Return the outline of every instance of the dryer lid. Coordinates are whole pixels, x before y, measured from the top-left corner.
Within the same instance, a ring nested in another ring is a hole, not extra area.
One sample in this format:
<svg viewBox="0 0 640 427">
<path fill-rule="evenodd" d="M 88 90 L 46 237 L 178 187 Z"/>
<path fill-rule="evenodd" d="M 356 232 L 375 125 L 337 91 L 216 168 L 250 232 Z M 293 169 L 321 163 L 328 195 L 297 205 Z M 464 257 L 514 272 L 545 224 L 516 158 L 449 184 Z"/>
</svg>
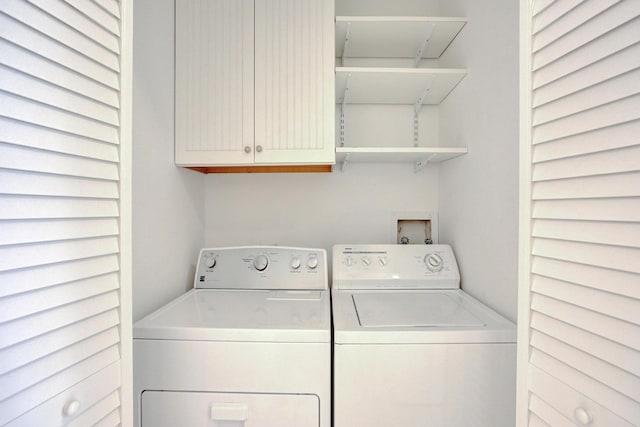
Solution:
<svg viewBox="0 0 640 427">
<path fill-rule="evenodd" d="M 444 293 L 420 293 L 407 291 L 393 293 L 387 292 L 374 292 L 353 294 L 352 297 L 359 321 L 361 326 L 381 328 L 388 327 L 441 327 L 445 326 L 460 327 L 476 327 L 485 326 L 484 322 L 462 306 L 448 295 Z"/>
<path fill-rule="evenodd" d="M 187 293 L 134 324 L 133 333 L 134 338 L 149 339 L 211 341 L 256 342 L 329 342 L 331 337 L 330 328 L 330 305 L 328 291 L 313 290 L 285 291 L 250 290 L 196 290 Z"/>
</svg>

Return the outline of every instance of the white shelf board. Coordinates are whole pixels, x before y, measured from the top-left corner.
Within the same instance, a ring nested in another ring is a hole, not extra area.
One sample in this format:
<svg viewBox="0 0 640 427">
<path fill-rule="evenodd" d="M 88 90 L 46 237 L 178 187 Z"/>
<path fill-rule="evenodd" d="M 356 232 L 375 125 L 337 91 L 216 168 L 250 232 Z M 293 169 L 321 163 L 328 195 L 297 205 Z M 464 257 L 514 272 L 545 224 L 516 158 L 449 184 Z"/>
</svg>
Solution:
<svg viewBox="0 0 640 427">
<path fill-rule="evenodd" d="M 341 104 L 347 82 L 349 86 L 346 103 L 381 104 L 416 104 L 422 95 L 427 92 L 421 104 L 439 104 L 466 75 L 465 69 L 403 68 L 355 67 L 336 67 L 336 102 Z"/>
<path fill-rule="evenodd" d="M 390 162 L 405 163 L 439 163 L 467 153 L 467 148 L 463 147 L 336 147 L 336 163 L 358 163 L 362 162 L 377 163 L 386 163 Z"/>
<path fill-rule="evenodd" d="M 383 16 L 336 16 L 336 56 L 350 58 L 414 58 L 428 37 L 428 41 L 420 58 L 439 58 L 467 22 L 466 18 L 450 17 Z M 347 27 L 349 27 L 349 40 L 346 52 L 344 50 Z"/>
</svg>

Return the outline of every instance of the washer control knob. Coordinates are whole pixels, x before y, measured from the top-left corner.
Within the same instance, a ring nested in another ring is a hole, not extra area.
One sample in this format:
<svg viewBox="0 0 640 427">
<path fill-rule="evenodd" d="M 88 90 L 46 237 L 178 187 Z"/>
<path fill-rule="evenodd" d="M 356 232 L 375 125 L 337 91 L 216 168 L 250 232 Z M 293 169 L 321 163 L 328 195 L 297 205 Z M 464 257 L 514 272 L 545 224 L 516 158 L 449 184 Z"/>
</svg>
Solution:
<svg viewBox="0 0 640 427">
<path fill-rule="evenodd" d="M 318 264 L 318 261 L 317 256 L 313 255 L 310 255 L 307 261 L 307 267 L 312 270 L 317 268 Z"/>
<path fill-rule="evenodd" d="M 362 258 L 362 264 L 365 266 L 369 266 L 371 264 L 371 260 L 367 257 L 366 256 Z"/>
<path fill-rule="evenodd" d="M 383 267 L 387 265 L 387 257 L 385 256 L 379 256 L 378 259 L 379 264 Z"/>
<path fill-rule="evenodd" d="M 290 265 L 291 269 L 295 270 L 299 269 L 301 265 L 301 261 L 299 257 L 293 257 L 291 260 Z"/>
<path fill-rule="evenodd" d="M 216 263 L 216 258 L 212 255 L 210 255 L 205 258 L 205 264 L 207 268 L 211 269 L 215 267 Z"/>
<path fill-rule="evenodd" d="M 441 256 L 435 253 L 431 253 L 433 254 L 426 255 L 424 261 L 428 269 L 433 272 L 437 272 L 443 269 L 443 260 Z"/>
<path fill-rule="evenodd" d="M 353 264 L 353 260 L 351 256 L 347 256 L 345 260 L 345 263 L 347 267 L 351 267 Z"/>
<path fill-rule="evenodd" d="M 253 263 L 254 268 L 258 271 L 264 271 L 268 267 L 269 261 L 268 257 L 263 254 L 259 254 L 261 255 L 256 256 Z"/>
</svg>

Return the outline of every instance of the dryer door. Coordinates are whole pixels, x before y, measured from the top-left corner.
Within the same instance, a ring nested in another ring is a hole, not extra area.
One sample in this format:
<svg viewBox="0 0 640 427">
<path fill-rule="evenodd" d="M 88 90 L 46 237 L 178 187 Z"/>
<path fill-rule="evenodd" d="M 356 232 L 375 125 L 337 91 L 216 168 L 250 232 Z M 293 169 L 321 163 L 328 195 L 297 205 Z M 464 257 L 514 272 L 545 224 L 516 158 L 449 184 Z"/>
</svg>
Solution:
<svg viewBox="0 0 640 427">
<path fill-rule="evenodd" d="M 283 426 L 306 427 L 319 427 L 319 402 L 316 395 L 260 394 L 232 393 L 157 391 L 144 391 L 141 398 L 142 427 L 208 426 L 213 427 L 279 427 Z"/>
</svg>

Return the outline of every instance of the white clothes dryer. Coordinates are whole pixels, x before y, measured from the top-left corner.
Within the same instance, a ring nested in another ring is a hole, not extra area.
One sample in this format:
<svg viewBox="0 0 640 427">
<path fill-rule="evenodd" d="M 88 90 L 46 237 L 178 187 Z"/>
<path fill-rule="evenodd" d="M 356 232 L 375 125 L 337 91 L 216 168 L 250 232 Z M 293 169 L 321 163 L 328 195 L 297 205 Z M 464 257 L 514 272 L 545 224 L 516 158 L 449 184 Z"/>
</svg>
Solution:
<svg viewBox="0 0 640 427">
<path fill-rule="evenodd" d="M 193 289 L 134 324 L 133 332 L 134 382 L 134 405 L 135 425 L 143 427 L 207 426 L 212 427 L 330 427 L 331 418 L 331 322 L 326 253 L 321 249 L 262 246 L 202 249 L 198 259 Z"/>
<path fill-rule="evenodd" d="M 339 245 L 333 249 L 333 284 L 332 295 L 334 338 L 334 370 L 333 375 L 334 427 L 380 427 L 385 426 L 420 427 L 512 427 L 515 422 L 516 334 L 515 325 L 459 289 L 460 277 L 454 254 L 448 245 Z"/>
</svg>

